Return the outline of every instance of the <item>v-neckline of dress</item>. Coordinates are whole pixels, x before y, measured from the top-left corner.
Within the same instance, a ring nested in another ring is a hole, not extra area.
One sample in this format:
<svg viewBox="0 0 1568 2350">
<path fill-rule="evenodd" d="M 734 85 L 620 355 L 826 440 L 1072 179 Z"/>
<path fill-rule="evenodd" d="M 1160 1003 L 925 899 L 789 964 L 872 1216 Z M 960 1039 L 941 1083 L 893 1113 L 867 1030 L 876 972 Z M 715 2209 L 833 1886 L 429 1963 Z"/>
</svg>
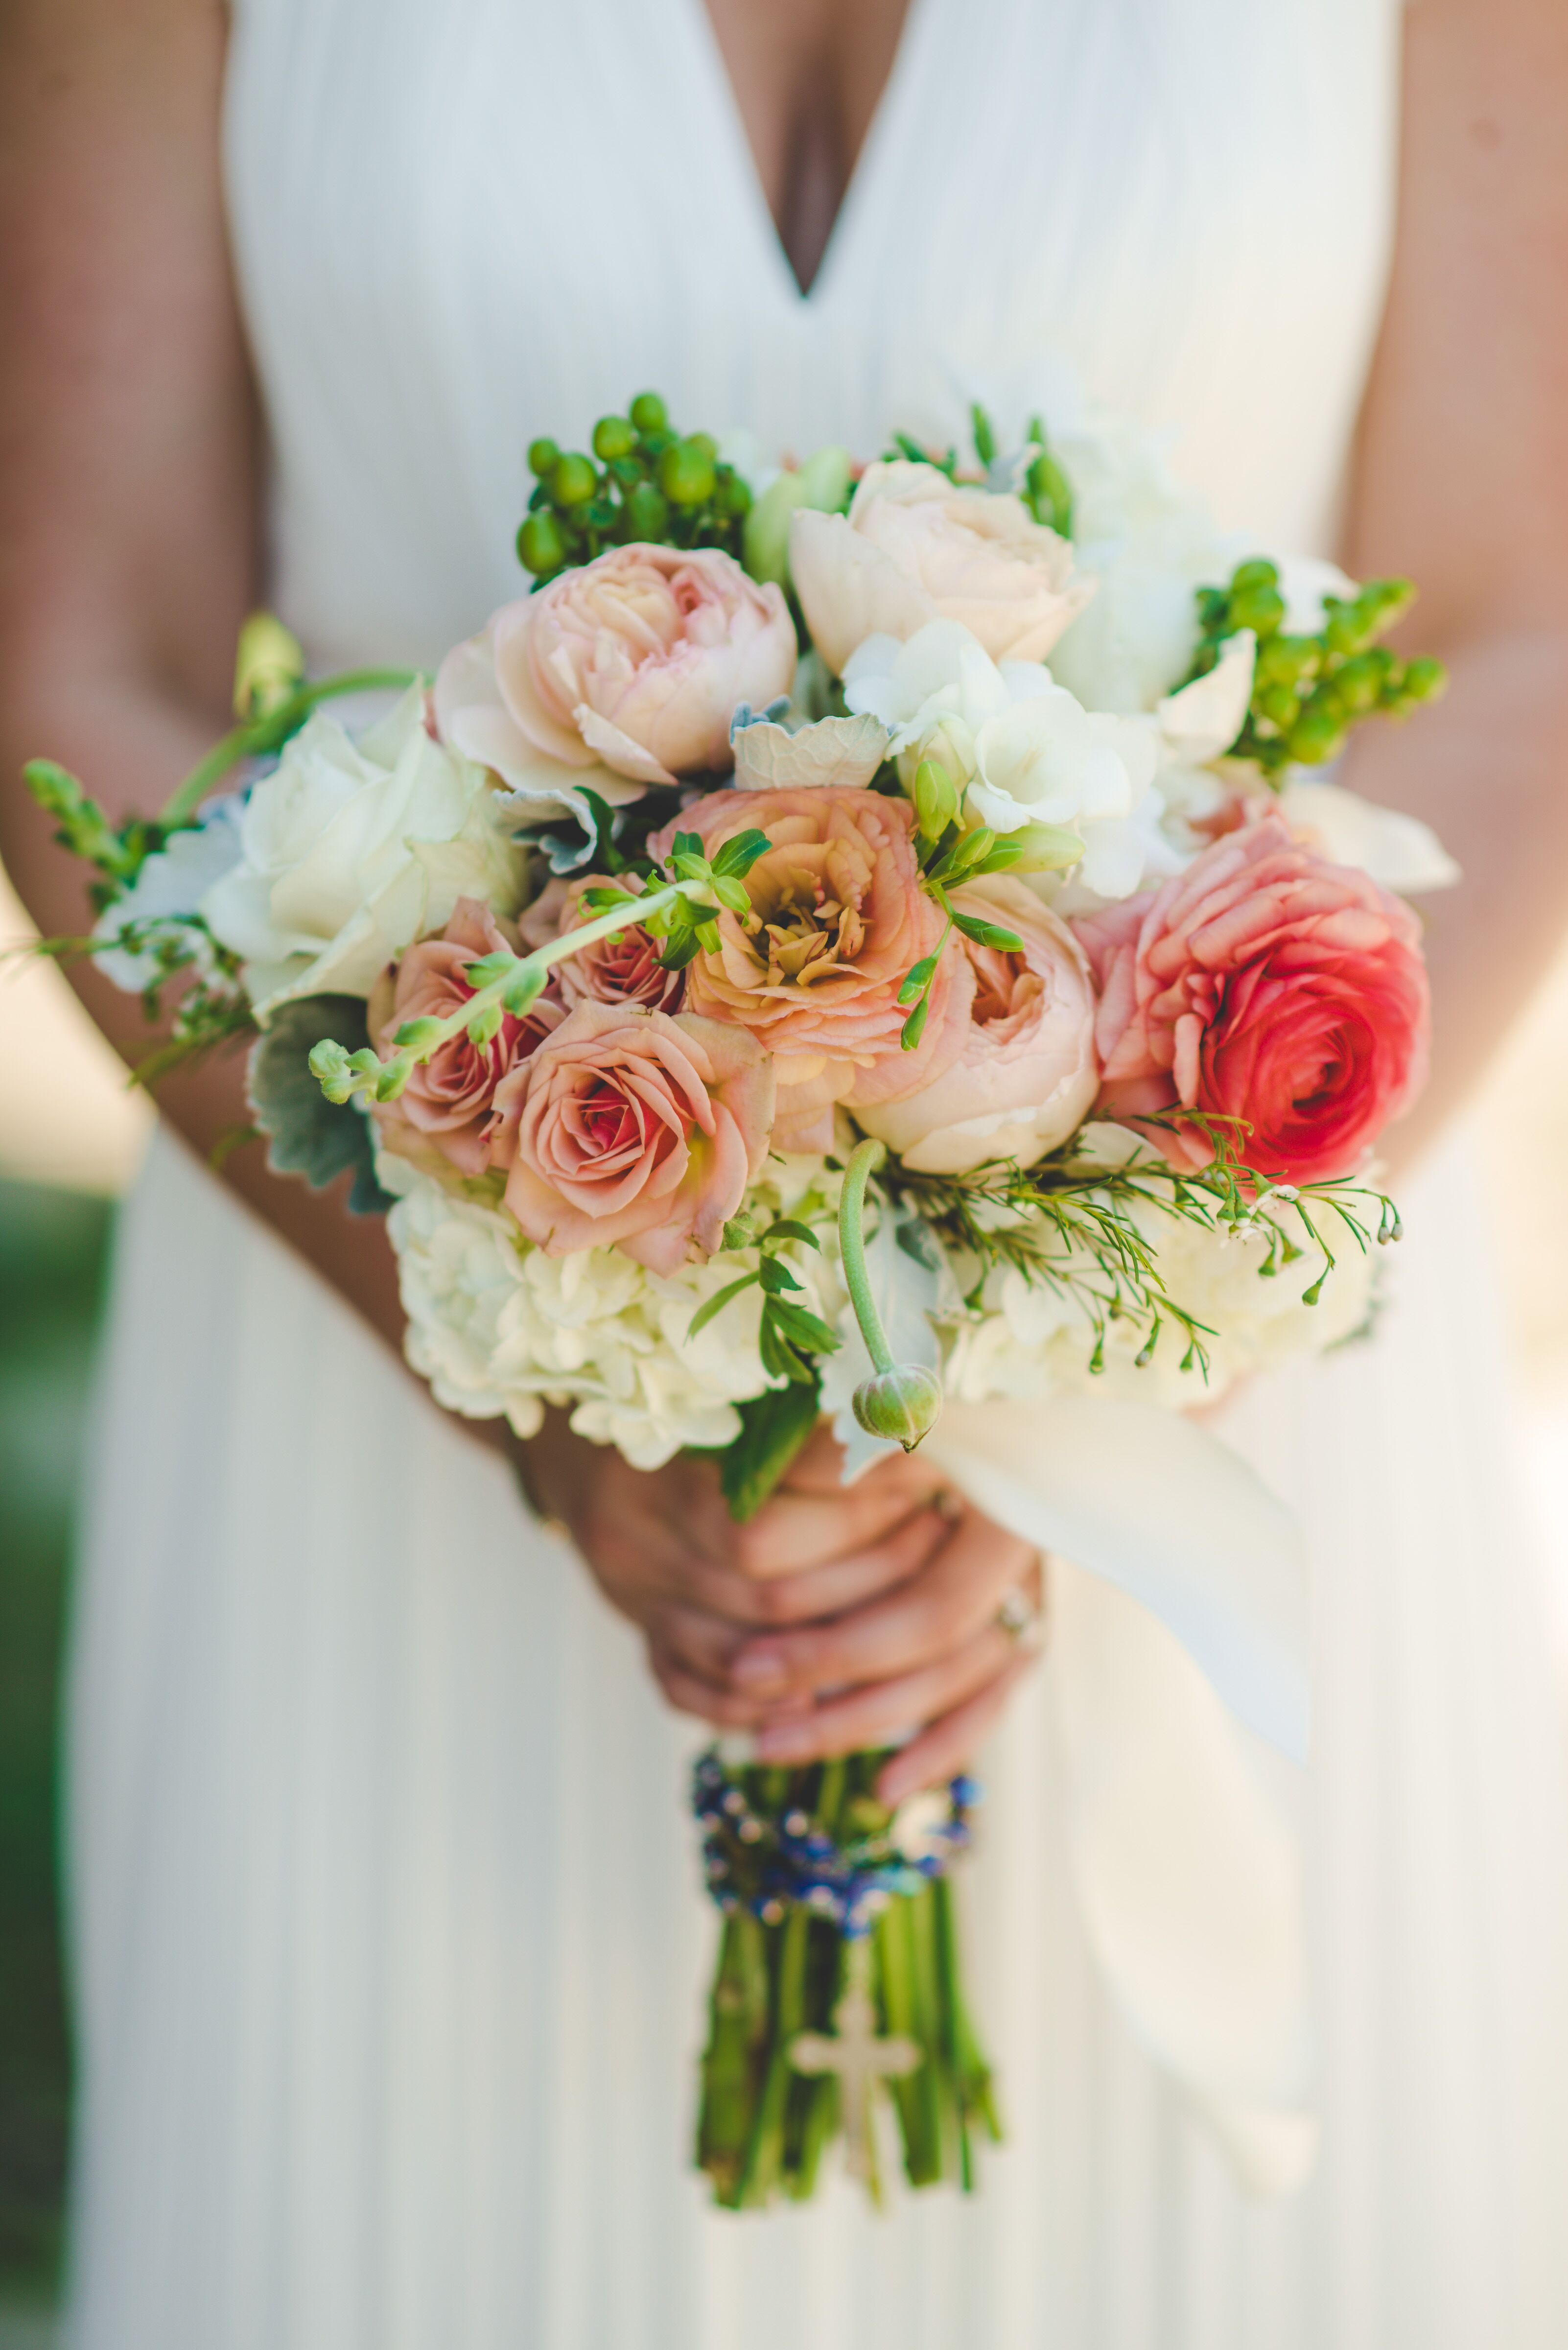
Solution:
<svg viewBox="0 0 1568 2350">
<path fill-rule="evenodd" d="M 930 0 L 908 0 L 893 56 L 815 270 L 807 287 L 801 286 L 773 214 L 731 74 L 704 0 L 676 0 L 677 7 L 687 19 L 723 123 L 723 138 L 732 153 L 750 240 L 762 249 L 764 269 L 786 304 L 803 317 L 821 311 L 827 292 L 845 273 L 845 257 L 877 186 L 882 151 L 891 144 L 891 129 L 907 99 L 919 26 Z"/>
</svg>

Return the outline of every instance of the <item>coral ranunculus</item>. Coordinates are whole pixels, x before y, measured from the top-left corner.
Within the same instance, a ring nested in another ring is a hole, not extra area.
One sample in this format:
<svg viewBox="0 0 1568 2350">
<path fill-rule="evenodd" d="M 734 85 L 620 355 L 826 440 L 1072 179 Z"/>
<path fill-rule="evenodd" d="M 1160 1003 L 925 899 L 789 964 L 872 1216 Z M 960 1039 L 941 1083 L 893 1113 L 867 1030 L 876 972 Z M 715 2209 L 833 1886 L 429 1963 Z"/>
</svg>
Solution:
<svg viewBox="0 0 1568 2350">
<path fill-rule="evenodd" d="M 428 1164 L 431 1149 L 465 1175 L 478 1175 L 490 1165 L 493 1136 L 493 1104 L 497 1085 L 566 1015 L 560 1003 L 542 997 L 523 1020 L 505 1014 L 494 1037 L 481 1048 L 462 1033 L 438 1047 L 427 1062 L 416 1066 L 402 1094 L 391 1103 L 371 1105 L 385 1146 L 419 1163 Z M 476 991 L 464 975 L 467 965 L 490 953 L 515 949 L 483 904 L 467 898 L 460 899 L 443 935 L 412 946 L 376 984 L 369 1003 L 369 1035 L 383 1060 L 391 1056 L 397 1029 L 416 1018 L 447 1019 L 462 1007 Z"/>
<path fill-rule="evenodd" d="M 920 888 L 909 803 L 865 790 L 804 789 L 715 795 L 687 810 L 678 826 L 700 832 L 710 855 L 731 835 L 755 828 L 766 833 L 773 846 L 748 871 L 749 915 L 719 914 L 720 951 L 701 953 L 687 966 L 687 1007 L 752 1032 L 774 1056 L 779 1097 L 774 1147 L 793 1153 L 831 1149 L 834 1105 L 841 1100 L 853 1107 L 910 1095 L 950 1066 L 962 1046 L 974 985 L 973 971 L 950 941 L 934 976 L 924 1035 L 917 1048 L 903 1051 L 900 1035 L 909 1013 L 897 999 L 910 967 L 938 949 L 943 916 Z M 655 857 L 669 857 L 675 826 L 649 844 Z"/>
<path fill-rule="evenodd" d="M 1325 1180 L 1352 1170 L 1386 1124 L 1409 1105 L 1426 1075 L 1429 999 L 1417 915 L 1363 873 L 1328 863 L 1300 846 L 1273 814 L 1219 839 L 1164 887 L 1074 924 L 1102 989 L 1096 1032 L 1104 1075 L 1099 1104 L 1106 1116 L 1127 1120 L 1187 1109 L 1248 1121 L 1252 1133 L 1238 1137 L 1242 1154 L 1266 1175 L 1299 1182 Z M 1161 1147 L 1180 1162 L 1199 1166 L 1212 1155 L 1199 1128 L 1160 1134 Z"/>
<path fill-rule="evenodd" d="M 960 1056 L 947 1070 L 912 1097 L 857 1111 L 858 1122 L 918 1172 L 963 1173 L 995 1159 L 1028 1166 L 1073 1135 L 1094 1101 L 1099 1077 L 1094 1042 L 1096 999 L 1088 963 L 1069 930 L 1023 882 L 1006 876 L 992 876 L 950 893 L 959 910 L 1011 929 L 1023 941 L 1022 954 L 961 941 L 976 980 L 971 1019 Z"/>
<path fill-rule="evenodd" d="M 677 1273 L 693 1245 L 703 1255 L 713 1253 L 766 1157 L 774 1107 L 774 1072 L 754 1037 L 711 1020 L 585 1001 L 496 1091 L 497 1161 L 509 1166 L 504 1201 L 525 1235 L 552 1257 L 613 1244 L 657 1274 Z"/>
<path fill-rule="evenodd" d="M 792 689 L 795 664 L 794 629 L 779 587 L 754 583 L 724 552 L 636 544 L 610 549 L 585 566 L 563 572 L 535 594 L 498 608 L 481 635 L 449 653 L 437 679 L 434 707 L 442 736 L 507 777 L 512 767 L 525 780 L 541 755 L 573 768 L 601 764 L 638 784 L 671 783 L 681 775 L 730 768 L 729 725 L 740 702 L 761 709 Z"/>
</svg>

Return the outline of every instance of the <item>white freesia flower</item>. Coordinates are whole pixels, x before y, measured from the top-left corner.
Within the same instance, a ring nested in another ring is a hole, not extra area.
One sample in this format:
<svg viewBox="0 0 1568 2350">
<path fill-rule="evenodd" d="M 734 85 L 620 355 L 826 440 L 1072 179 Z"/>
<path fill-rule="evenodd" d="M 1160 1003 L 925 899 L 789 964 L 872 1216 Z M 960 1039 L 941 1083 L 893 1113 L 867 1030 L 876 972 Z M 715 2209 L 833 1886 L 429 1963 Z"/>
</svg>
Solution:
<svg viewBox="0 0 1568 2350">
<path fill-rule="evenodd" d="M 1003 833 L 1044 822 L 1079 832 L 1085 850 L 1075 877 L 1101 898 L 1125 897 L 1139 887 L 1160 810 L 1148 800 L 1160 750 L 1154 721 L 1087 711 L 1038 662 L 993 662 L 970 633 L 954 622 L 938 621 L 919 631 L 906 645 L 888 637 L 873 637 L 857 650 L 845 670 L 846 701 L 852 711 L 869 711 L 889 728 L 902 770 L 934 756 L 969 785 L 969 809 L 976 820 Z"/>
<path fill-rule="evenodd" d="M 754 1261 L 721 1254 L 667 1277 L 656 1276 L 613 1247 L 552 1259 L 523 1240 L 510 1216 L 458 1193 L 435 1178 L 385 1152 L 378 1163 L 384 1185 L 399 1195 L 389 1218 L 409 1325 L 404 1351 L 442 1405 L 472 1419 L 504 1417 L 523 1436 L 536 1431 L 546 1402 L 571 1408 L 573 1430 L 593 1441 L 614 1445 L 639 1469 L 658 1468 L 684 1447 L 726 1445 L 741 1432 L 734 1406 L 767 1387 L 757 1347 L 763 1293 L 753 1287 L 732 1301 L 691 1339 L 686 1336 L 695 1311 Z M 802 1244 L 789 1252 L 803 1304 L 830 1318 L 841 1297 L 832 1268 Z M 799 1191 L 785 1171 L 783 1185 L 761 1185 L 749 1201 L 763 1225 L 786 1206 L 794 1215 L 821 1213 L 829 1195 L 820 1183 Z"/>
<path fill-rule="evenodd" d="M 366 995 L 389 962 L 418 937 L 443 927 L 461 896 L 475 897 L 504 916 L 516 910 L 523 882 L 523 855 L 505 835 L 501 797 L 483 770 L 433 741 L 424 726 L 422 693 L 414 686 L 389 715 L 354 742 L 338 721 L 318 710 L 286 746 L 275 771 L 254 786 L 239 822 L 243 858 L 203 898 L 201 908 L 215 937 L 246 961 L 245 982 L 259 1019 L 292 997 L 327 992 Z"/>
<path fill-rule="evenodd" d="M 1297 775 L 1288 782 L 1279 796 L 1278 806 L 1293 830 L 1307 837 L 1311 846 L 1329 861 L 1363 869 L 1383 887 L 1407 897 L 1451 887 L 1461 879 L 1461 869 L 1429 827 L 1410 816 L 1375 805 L 1342 786 L 1324 780 Z"/>
<path fill-rule="evenodd" d="M 232 795 L 208 805 L 196 827 L 174 832 L 163 849 L 147 858 L 131 888 L 103 912 L 93 932 L 96 941 L 113 941 L 133 931 L 193 921 L 208 890 L 238 864 L 242 856 L 239 796 Z M 137 950 L 104 943 L 93 954 L 96 966 L 112 983 L 128 993 L 140 993 L 161 976 L 158 956 L 147 947 Z M 185 931 L 181 944 L 191 953 L 190 970 L 210 977 L 214 966 L 210 941 L 200 926 Z"/>
</svg>

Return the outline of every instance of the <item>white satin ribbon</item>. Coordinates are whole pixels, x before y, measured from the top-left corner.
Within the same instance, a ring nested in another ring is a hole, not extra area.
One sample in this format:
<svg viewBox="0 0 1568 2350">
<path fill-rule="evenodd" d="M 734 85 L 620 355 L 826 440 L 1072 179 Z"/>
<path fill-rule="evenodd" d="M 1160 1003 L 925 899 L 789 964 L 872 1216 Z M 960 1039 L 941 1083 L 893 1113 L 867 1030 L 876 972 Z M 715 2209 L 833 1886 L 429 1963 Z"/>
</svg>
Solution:
<svg viewBox="0 0 1568 2350">
<path fill-rule="evenodd" d="M 1246 2186 L 1262 2192 L 1289 2192 L 1311 2168 L 1316 2126 L 1306 2103 L 1312 2066 L 1302 1919 L 1302 1864 L 1293 1821 L 1273 1777 L 1305 1762 L 1311 1720 L 1303 1547 L 1291 1514 L 1226 1444 L 1190 1418 L 1089 1395 L 1042 1402 L 948 1403 L 922 1451 L 974 1505 L 1050 1557 L 1047 1670 L 1062 1742 L 1070 1851 L 1091 1945 L 1133 2031 L 1211 2124 Z M 898 1245 L 894 1218 L 884 1215 L 867 1248 L 868 1271 L 896 1357 L 936 1365 L 939 1274 Z M 871 1367 L 847 1309 L 823 1383 L 852 1477 L 888 1448 L 856 1428 L 849 1398 Z"/>
</svg>

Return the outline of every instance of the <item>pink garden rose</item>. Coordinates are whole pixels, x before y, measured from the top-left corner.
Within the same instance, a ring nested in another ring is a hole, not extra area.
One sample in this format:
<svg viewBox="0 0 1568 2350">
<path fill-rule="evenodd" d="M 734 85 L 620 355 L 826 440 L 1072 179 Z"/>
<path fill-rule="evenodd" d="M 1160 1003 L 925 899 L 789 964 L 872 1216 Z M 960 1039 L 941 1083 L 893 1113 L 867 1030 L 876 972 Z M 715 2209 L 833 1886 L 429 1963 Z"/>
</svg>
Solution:
<svg viewBox="0 0 1568 2350">
<path fill-rule="evenodd" d="M 557 576 L 539 591 L 497 609 L 480 636 L 449 653 L 437 677 L 433 705 L 441 739 L 519 785 L 536 775 L 540 755 L 575 768 L 600 764 L 639 784 L 672 783 L 680 775 L 730 768 L 730 719 L 742 700 L 760 709 L 792 688 L 795 664 L 794 629 L 779 587 L 757 584 L 725 553 L 631 544 Z"/>
<path fill-rule="evenodd" d="M 421 1141 L 466 1175 L 478 1175 L 490 1165 L 493 1139 L 492 1111 L 496 1087 L 566 1015 L 560 1003 L 542 998 L 522 1021 L 507 1014 L 491 1044 L 478 1048 L 461 1032 L 414 1069 L 403 1094 L 394 1102 L 373 1106 L 385 1147 L 418 1160 L 425 1156 Z M 383 1059 L 392 1056 L 396 1030 L 414 1018 L 447 1019 L 476 993 L 463 974 L 465 966 L 493 951 L 515 951 L 516 941 L 507 936 L 481 901 L 461 898 L 442 935 L 412 946 L 376 984 L 369 1004 L 369 1038 Z"/>
<path fill-rule="evenodd" d="M 790 540 L 791 574 L 815 647 L 836 675 L 862 641 L 880 633 L 906 641 L 933 619 L 955 619 L 971 631 L 992 660 L 1043 660 L 1093 593 L 1093 580 L 1075 571 L 1071 544 L 1035 521 L 1019 497 L 951 481 L 931 465 L 890 460 L 866 468 L 846 516 L 801 509 L 793 517 Z"/>
<path fill-rule="evenodd" d="M 1251 1162 L 1271 1177 L 1303 1182 L 1327 1179 L 1353 1169 L 1384 1126 L 1409 1105 L 1426 1075 L 1429 999 L 1415 912 L 1358 870 L 1329 864 L 1297 843 L 1280 816 L 1272 814 L 1219 839 L 1170 882 L 1074 924 L 1102 989 L 1096 1035 L 1104 1072 L 1100 1107 L 1123 1120 L 1183 1107 L 1249 1120 L 1253 1132 L 1240 1144 Z M 1203 1165 L 1211 1154 L 1199 1129 L 1158 1137 L 1178 1164 Z"/>
<path fill-rule="evenodd" d="M 585 1000 L 497 1089 L 498 1160 L 509 1167 L 504 1201 L 525 1235 L 553 1257 L 612 1243 L 656 1273 L 671 1275 L 685 1262 L 691 1246 L 711 1254 L 766 1158 L 775 1094 L 768 1056 L 751 1035 L 710 1020 Z"/>
<path fill-rule="evenodd" d="M 961 1049 L 975 980 L 968 963 L 950 941 L 932 983 L 930 1008 L 920 1045 L 905 1053 L 899 1040 L 909 1010 L 896 1000 L 906 973 L 939 946 L 944 918 L 922 890 L 912 841 L 913 812 L 907 802 L 864 790 L 811 789 L 721 793 L 698 802 L 649 845 L 654 857 L 668 857 L 675 828 L 698 831 L 710 855 L 731 835 L 755 827 L 774 845 L 747 872 L 750 914 L 720 913 L 718 952 L 700 952 L 687 967 L 687 1007 L 751 1032 L 773 1056 L 779 1093 L 774 1148 L 788 1152 L 820 1152 L 832 1148 L 834 1104 L 843 1101 L 854 1108 L 913 1094 L 950 1066 Z"/>
<path fill-rule="evenodd" d="M 553 989 L 568 1011 L 586 998 L 607 1003 L 632 1003 L 672 1013 L 680 1008 L 684 991 L 684 973 L 661 968 L 658 959 L 661 945 L 634 922 L 619 932 L 597 941 L 553 966 Z M 580 902 L 586 889 L 615 886 L 640 894 L 644 885 L 635 875 L 623 875 L 611 883 L 606 877 L 589 874 L 566 881 L 553 878 L 518 924 L 525 948 L 537 949 L 595 918 Z"/>
<path fill-rule="evenodd" d="M 959 1059 L 917 1094 L 857 1112 L 857 1122 L 919 1172 L 962 1173 L 995 1159 L 1027 1166 L 1071 1137 L 1086 1115 L 1097 1091 L 1099 1074 L 1094 1042 L 1096 996 L 1087 962 L 1068 929 L 1019 879 L 992 875 L 950 893 L 958 910 L 1012 930 L 1023 941 L 1021 954 L 960 941 L 976 981 L 970 1022 Z"/>
</svg>

